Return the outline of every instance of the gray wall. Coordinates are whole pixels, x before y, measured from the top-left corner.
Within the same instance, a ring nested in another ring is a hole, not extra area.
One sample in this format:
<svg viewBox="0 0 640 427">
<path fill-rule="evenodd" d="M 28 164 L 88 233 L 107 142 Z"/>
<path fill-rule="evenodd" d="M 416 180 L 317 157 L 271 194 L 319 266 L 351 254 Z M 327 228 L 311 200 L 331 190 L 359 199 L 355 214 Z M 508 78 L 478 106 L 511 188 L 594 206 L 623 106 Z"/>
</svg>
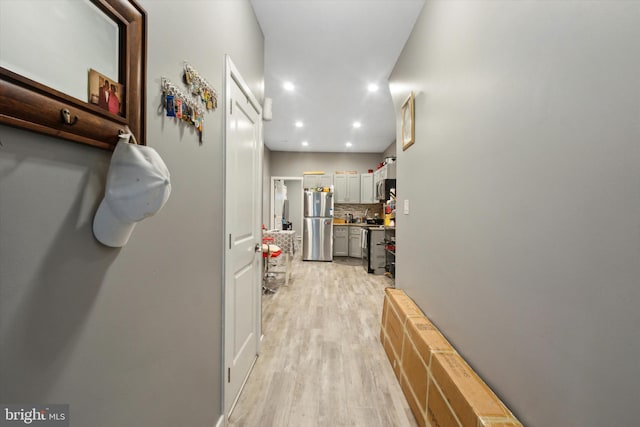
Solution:
<svg viewBox="0 0 640 427">
<path fill-rule="evenodd" d="M 390 157 L 395 157 L 397 156 L 396 151 L 396 142 L 394 141 L 387 147 L 383 153 L 383 158 Z"/>
<path fill-rule="evenodd" d="M 248 1 L 180 2 L 140 0 L 148 15 L 148 76 L 147 117 L 148 144 L 158 150 L 172 173 L 172 195 L 160 213 L 138 224 L 127 246 L 119 249 L 106 248 L 93 239 L 91 223 L 103 193 L 110 152 L 0 125 L 0 276 L 0 402 L 70 403 L 73 426 L 214 426 L 221 414 L 221 335 L 222 331 L 221 300 L 223 195 L 222 108 L 207 114 L 202 146 L 192 130 L 156 112 L 160 101 L 160 77 L 164 75 L 179 85 L 183 60 L 188 60 L 223 95 L 224 54 L 228 52 L 260 101 L 263 76 L 263 36 Z"/>
<path fill-rule="evenodd" d="M 406 199 L 410 202 L 409 216 L 399 212 L 397 223 L 398 256 L 397 285 L 403 287 L 527 426 L 614 426 L 637 425 L 638 384 L 640 380 L 640 203 L 640 3 L 623 1 L 579 2 L 431 1 L 427 3 L 389 80 L 397 112 L 410 89 L 416 92 L 416 143 L 406 151 L 398 150 L 398 192 L 400 212 Z"/>
<path fill-rule="evenodd" d="M 302 176 L 304 172 L 311 171 L 324 170 L 326 174 L 333 174 L 337 171 L 357 170 L 360 173 L 366 173 L 368 169 L 375 169 L 377 164 L 383 159 L 382 154 L 376 153 L 328 153 L 306 152 L 286 152 L 272 151 L 270 167 L 272 176 Z"/>
</svg>

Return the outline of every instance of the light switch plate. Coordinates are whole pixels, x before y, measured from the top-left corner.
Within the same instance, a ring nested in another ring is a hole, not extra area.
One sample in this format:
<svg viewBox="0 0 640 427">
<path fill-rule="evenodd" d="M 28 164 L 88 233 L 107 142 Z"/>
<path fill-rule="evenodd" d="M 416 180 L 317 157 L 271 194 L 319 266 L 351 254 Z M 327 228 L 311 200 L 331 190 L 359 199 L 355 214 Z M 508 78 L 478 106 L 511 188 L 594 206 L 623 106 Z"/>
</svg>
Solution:
<svg viewBox="0 0 640 427">
<path fill-rule="evenodd" d="M 404 210 L 403 210 L 405 215 L 409 215 L 409 201 L 410 200 L 406 199 L 404 201 Z"/>
</svg>

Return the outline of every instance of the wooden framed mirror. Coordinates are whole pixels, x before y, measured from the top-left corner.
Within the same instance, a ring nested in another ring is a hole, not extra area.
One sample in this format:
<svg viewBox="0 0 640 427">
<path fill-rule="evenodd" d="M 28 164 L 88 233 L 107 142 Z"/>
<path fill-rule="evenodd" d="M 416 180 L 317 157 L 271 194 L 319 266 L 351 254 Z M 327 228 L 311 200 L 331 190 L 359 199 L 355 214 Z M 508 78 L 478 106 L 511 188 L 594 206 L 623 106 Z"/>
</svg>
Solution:
<svg viewBox="0 0 640 427">
<path fill-rule="evenodd" d="M 120 131 L 132 132 L 139 144 L 145 144 L 146 74 L 146 12 L 133 0 L 58 0 L 51 2 L 32 1 L 0 2 L 0 32 L 6 32 L 0 35 L 0 53 L 0 123 L 110 150 L 115 147 Z M 118 109 L 112 112 L 97 103 L 97 77 L 93 74 L 90 82 L 90 69 L 95 69 L 109 77 L 113 90 L 118 92 Z M 50 32 L 49 36 L 41 31 L 43 24 Z M 43 12 L 44 5 L 53 8 Z M 23 36 L 14 34 L 23 31 Z M 7 40 L 8 33 L 14 36 Z"/>
</svg>

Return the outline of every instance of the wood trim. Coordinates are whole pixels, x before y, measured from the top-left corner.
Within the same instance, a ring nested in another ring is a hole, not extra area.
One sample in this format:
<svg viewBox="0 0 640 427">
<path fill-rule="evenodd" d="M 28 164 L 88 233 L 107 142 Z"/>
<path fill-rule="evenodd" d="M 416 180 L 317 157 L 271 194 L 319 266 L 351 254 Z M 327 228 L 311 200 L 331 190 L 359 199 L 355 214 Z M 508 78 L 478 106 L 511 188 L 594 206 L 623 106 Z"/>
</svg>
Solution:
<svg viewBox="0 0 640 427">
<path fill-rule="evenodd" d="M 125 85 L 124 99 L 125 107 L 125 118 L 112 114 L 86 102 L 82 101 L 4 68 L 0 66 L 0 123 L 113 151 L 118 140 L 119 130 L 131 131 L 135 136 L 139 144 L 146 145 L 146 41 L 147 35 L 146 12 L 132 0 L 91 0 L 120 26 L 120 47 L 119 82 Z M 61 119 L 61 109 L 69 109 L 72 118 L 77 117 L 77 122 L 72 125 L 65 124 Z"/>
</svg>

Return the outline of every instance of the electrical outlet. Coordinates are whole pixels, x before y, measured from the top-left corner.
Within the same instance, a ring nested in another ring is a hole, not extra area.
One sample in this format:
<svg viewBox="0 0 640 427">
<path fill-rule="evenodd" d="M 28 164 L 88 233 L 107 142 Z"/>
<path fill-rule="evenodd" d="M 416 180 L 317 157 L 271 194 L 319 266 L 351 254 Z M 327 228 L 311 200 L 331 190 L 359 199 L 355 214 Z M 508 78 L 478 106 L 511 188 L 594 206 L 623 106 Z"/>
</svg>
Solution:
<svg viewBox="0 0 640 427">
<path fill-rule="evenodd" d="M 406 199 L 404 201 L 404 207 L 403 212 L 405 215 L 409 215 L 409 201 L 410 200 Z"/>
</svg>

